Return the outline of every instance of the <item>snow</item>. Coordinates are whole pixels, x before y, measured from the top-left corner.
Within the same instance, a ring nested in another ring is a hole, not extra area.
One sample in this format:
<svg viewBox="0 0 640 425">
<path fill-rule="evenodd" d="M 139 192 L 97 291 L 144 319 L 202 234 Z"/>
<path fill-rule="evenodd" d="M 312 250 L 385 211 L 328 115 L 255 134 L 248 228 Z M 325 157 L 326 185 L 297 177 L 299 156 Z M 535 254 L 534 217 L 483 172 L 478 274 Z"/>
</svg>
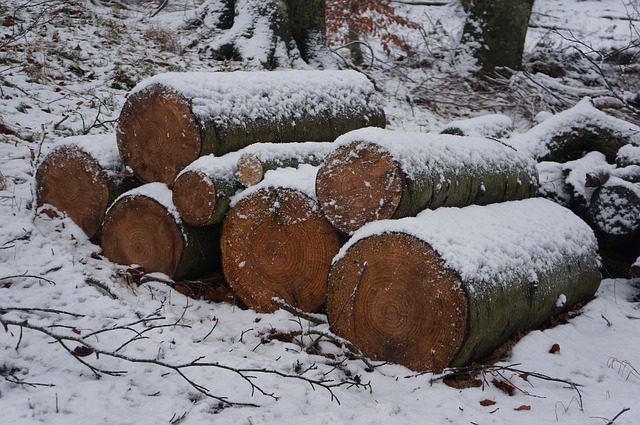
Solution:
<svg viewBox="0 0 640 425">
<path fill-rule="evenodd" d="M 39 2 L 29 9 L 21 2 L 7 0 L 0 5 L 4 18 L 11 16 L 16 4 L 25 29 L 34 22 L 28 10 L 64 6 L 67 12 L 0 50 L 0 124 L 5 124 L 18 135 L 0 133 L 0 169 L 8 184 L 0 193 L 0 318 L 38 325 L 51 332 L 82 339 L 90 345 L 146 361 L 141 364 L 94 354 L 80 359 L 104 369 L 126 371 L 122 376 L 96 375 L 52 339 L 22 326 L 0 327 L 0 409 L 3 423 L 64 425 L 75 423 L 114 425 L 171 423 L 178 424 L 388 424 L 425 423 L 535 425 L 553 423 L 592 425 L 606 424 L 616 416 L 615 425 L 637 425 L 639 418 L 637 400 L 640 389 L 639 331 L 640 305 L 632 300 L 640 293 L 637 280 L 604 279 L 595 298 L 566 323 L 526 334 L 496 366 L 512 366 L 528 374 L 488 369 L 477 372 L 483 387 L 458 389 L 448 386 L 432 374 L 417 374 L 394 364 L 381 365 L 372 372 L 345 349 L 313 334 L 296 336 L 293 342 L 263 341 L 270 332 L 328 331 L 327 324 L 313 324 L 283 311 L 264 315 L 230 305 L 186 298 L 166 284 L 151 280 L 138 284 L 126 268 L 110 263 L 70 219 L 38 215 L 28 208 L 33 198 L 31 184 L 39 145 L 44 152 L 67 135 L 113 133 L 112 120 L 116 119 L 128 90 L 145 76 L 174 69 L 200 71 L 244 69 L 245 64 L 218 63 L 187 49 L 184 57 L 164 50 L 143 36 L 148 24 L 162 22 L 163 12 L 154 21 L 135 11 L 136 2 L 126 2 L 129 11 L 92 5 L 112 2 Z M 423 51 L 435 51 L 425 66 L 415 66 L 383 56 L 369 72 L 385 94 L 382 100 L 392 129 L 419 132 L 439 131 L 447 122 L 500 111 L 500 99 L 491 91 L 491 102 L 478 103 L 463 77 L 468 65 L 453 49 L 465 16 L 457 1 L 442 7 L 410 6 L 394 2 L 398 9 L 425 24 L 426 33 L 398 33 Z M 536 0 L 527 43 L 528 52 L 541 46 L 610 48 L 625 46 L 637 16 L 637 2 L 616 0 L 566 1 Z M 571 78 L 554 79 L 528 74 L 526 81 L 549 84 L 536 93 L 502 104 L 518 129 L 523 129 L 522 104 L 537 114 L 540 104 L 564 109 L 574 102 L 564 103 L 548 92 L 548 87 L 571 89 L 580 94 L 609 93 L 601 87 L 573 87 Z M 186 364 L 199 357 L 222 366 L 273 370 L 291 377 L 248 371 L 251 380 L 276 399 L 251 388 L 248 381 L 232 371 L 213 366 L 185 368 L 186 377 L 229 401 L 253 403 L 260 407 L 220 407 L 219 401 L 204 396 L 176 373 L 150 361 L 161 360 L 171 364 Z M 194 1 L 176 1 L 170 19 L 176 22 L 192 16 Z M 325 388 L 296 379 L 298 375 L 347 384 L 333 390 L 339 404 Z M 520 389 L 511 397 L 492 385 L 493 379 L 508 379 Z M 172 36 L 202 38 L 202 32 L 179 29 Z M 460 92 L 444 97 L 447 81 L 462 85 Z M 556 115 L 550 115 L 540 137 L 550 134 Z M 80 315 L 9 308 L 39 308 L 65 311 Z M 422 86 L 434 102 L 418 102 Z M 569 43 L 561 37 L 573 35 L 586 45 Z M 533 146 L 538 146 L 535 134 L 524 133 Z M 2 26 L 3 37 L 18 27 Z M 555 355 L 548 352 L 554 343 L 561 348 Z M 496 402 L 494 406 L 481 406 L 482 399 Z M 371 387 L 356 386 L 355 377 Z M 167 191 L 158 186 L 155 199 Z M 582 105 L 587 115 L 598 113 Z M 531 410 L 513 410 L 526 404 Z M 561 380 L 580 385 L 574 389 Z M 67 344 L 72 351 L 80 342 Z"/>
<path fill-rule="evenodd" d="M 228 124 L 243 126 L 248 122 L 264 120 L 280 122 L 291 119 L 301 119 L 306 113 L 315 116 L 325 116 L 330 119 L 342 116 L 348 117 L 364 111 L 382 111 L 382 106 L 373 86 L 364 75 L 354 71 L 338 71 L 284 70 L 280 71 L 231 72 L 227 73 L 214 72 L 204 73 L 164 73 L 144 80 L 135 87 L 132 93 L 136 93 L 150 86 L 158 84 L 172 89 L 190 100 L 193 113 L 201 117 L 213 117 L 214 122 L 222 128 Z"/>
<path fill-rule="evenodd" d="M 172 199 L 172 192 L 165 183 L 153 182 L 142 185 L 120 195 L 114 202 L 112 206 L 124 198 L 131 199 L 139 196 L 148 198 L 156 202 L 166 209 L 169 214 L 175 218 L 177 224 L 182 222 L 182 221 Z M 107 216 L 111 207 L 106 212 Z"/>
<path fill-rule="evenodd" d="M 435 175 L 444 175 L 445 171 L 460 170 L 468 167 L 480 170 L 486 169 L 496 173 L 514 171 L 524 171 L 533 179 L 529 184 L 537 185 L 537 174 L 534 160 L 497 140 L 475 137 L 465 137 L 437 134 L 430 134 L 410 132 L 399 132 L 371 127 L 353 131 L 339 137 L 335 142 L 336 147 L 356 143 L 374 143 L 392 155 L 395 160 L 403 166 L 403 170 L 409 179 L 417 179 L 426 168 Z"/>
<path fill-rule="evenodd" d="M 461 120 L 450 121 L 445 127 L 445 129 L 459 129 L 465 136 L 502 138 L 508 136 L 514 129 L 514 124 L 511 118 L 502 114 L 487 114 L 482 116 Z"/>
<path fill-rule="evenodd" d="M 462 280 L 480 285 L 497 285 L 505 287 L 517 276 L 529 277 L 535 281 L 538 274 L 547 274 L 552 270 L 566 264 L 567 259 L 592 258 L 596 261 L 597 242 L 591 228 L 569 210 L 546 199 L 535 198 L 482 206 L 472 206 L 461 208 L 441 208 L 434 210 L 426 210 L 414 217 L 397 220 L 383 220 L 367 224 L 355 232 L 351 239 L 344 245 L 333 261 L 337 261 L 358 241 L 370 236 L 383 233 L 405 233 L 429 243 L 444 261 L 446 266 L 456 272 Z"/>
</svg>

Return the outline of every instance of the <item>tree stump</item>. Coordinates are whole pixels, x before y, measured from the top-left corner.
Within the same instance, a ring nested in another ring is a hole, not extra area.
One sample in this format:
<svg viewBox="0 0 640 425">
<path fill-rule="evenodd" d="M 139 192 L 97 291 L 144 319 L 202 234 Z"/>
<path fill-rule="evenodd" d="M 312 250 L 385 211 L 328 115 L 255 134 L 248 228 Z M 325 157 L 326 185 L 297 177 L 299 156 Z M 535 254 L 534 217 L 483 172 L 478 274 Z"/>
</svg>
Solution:
<svg viewBox="0 0 640 425">
<path fill-rule="evenodd" d="M 65 213 L 91 238 L 98 238 L 106 210 L 118 196 L 138 185 L 133 176 L 127 176 L 123 165 L 119 158 L 115 137 L 111 135 L 101 135 L 97 136 L 81 136 L 64 139 L 60 145 L 52 149 L 40 163 L 36 172 L 36 192 L 37 206 L 48 204 Z"/>
<path fill-rule="evenodd" d="M 261 312 L 272 312 L 278 308 L 271 303 L 272 298 L 277 297 L 304 311 L 311 312 L 318 310 L 325 303 L 327 280 L 332 258 L 338 252 L 340 245 L 339 237 L 331 225 L 323 216 L 316 202 L 308 192 L 290 187 L 263 185 L 266 181 L 248 191 L 230 210 L 223 224 L 221 247 L 222 251 L 222 267 L 227 280 L 238 296 L 247 306 Z M 288 170 L 279 170 L 273 173 L 284 172 Z"/>
<path fill-rule="evenodd" d="M 115 263 L 141 266 L 145 272 L 160 272 L 175 280 L 194 278 L 219 269 L 219 229 L 214 227 L 194 228 L 182 223 L 171 201 L 171 192 L 163 183 L 151 183 L 128 192 L 117 199 L 107 212 L 103 226 L 102 246 L 105 256 Z"/>
<path fill-rule="evenodd" d="M 366 355 L 375 360 L 395 362 L 417 371 L 440 371 L 444 368 L 462 366 L 485 357 L 507 339 L 541 325 L 553 315 L 590 299 L 600 284 L 596 240 L 589 226 L 567 209 L 544 199 L 538 198 L 490 205 L 426 210 L 417 217 L 371 223 L 358 231 L 336 257 L 331 269 L 328 287 L 327 312 L 331 328 L 336 334 L 352 342 Z"/>
<path fill-rule="evenodd" d="M 403 133 L 371 128 L 350 132 L 336 141 L 337 149 L 326 157 L 318 172 L 316 183 L 316 189 L 319 202 L 327 218 L 340 232 L 351 234 L 366 223 L 376 220 L 412 216 L 427 208 L 433 209 L 444 206 L 465 206 L 471 204 L 485 204 L 527 198 L 536 194 L 538 177 L 535 164 L 530 158 L 520 154 L 514 149 L 494 140 L 480 138 L 420 133 Z"/>
<path fill-rule="evenodd" d="M 180 171 L 200 156 L 211 154 L 219 156 L 258 142 L 332 141 L 342 134 L 361 127 L 386 125 L 384 112 L 372 85 L 365 76 L 353 71 L 275 71 L 271 72 L 193 73 L 167 73 L 154 76 L 140 83 L 131 93 L 124 105 L 118 122 L 117 135 L 118 145 L 124 162 L 142 182 L 158 181 L 171 185 Z"/>
</svg>

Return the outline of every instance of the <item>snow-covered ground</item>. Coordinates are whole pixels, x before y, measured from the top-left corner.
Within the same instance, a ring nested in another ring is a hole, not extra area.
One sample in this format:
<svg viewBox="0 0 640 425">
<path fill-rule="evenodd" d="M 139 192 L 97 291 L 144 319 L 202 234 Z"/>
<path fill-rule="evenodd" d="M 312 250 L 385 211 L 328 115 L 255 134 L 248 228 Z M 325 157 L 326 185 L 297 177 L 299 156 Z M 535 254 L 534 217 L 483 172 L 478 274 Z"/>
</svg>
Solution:
<svg viewBox="0 0 640 425">
<path fill-rule="evenodd" d="M 390 423 L 477 424 L 606 424 L 616 417 L 615 425 L 640 423 L 637 401 L 640 388 L 640 306 L 636 281 L 604 279 L 596 297 L 565 323 L 526 334 L 497 364 L 478 369 L 479 386 L 456 387 L 444 384 L 441 375 L 415 373 L 403 367 L 387 364 L 374 368 L 331 340 L 327 324 L 310 322 L 283 311 L 264 315 L 233 306 L 189 299 L 152 278 L 137 286 L 125 268 L 110 263 L 71 220 L 33 214 L 33 166 L 55 139 L 69 135 L 111 133 L 126 94 L 140 79 L 158 72 L 222 69 L 231 65 L 214 63 L 179 43 L 194 38 L 194 33 L 167 34 L 163 29 L 194 6 L 192 2 L 174 2 L 172 14 L 150 19 L 141 11 L 92 6 L 90 2 L 45 2 L 17 17 L 26 29 L 40 8 L 66 7 L 63 12 L 41 21 L 22 36 L 14 37 L 11 15 L 20 2 L 11 0 L 0 5 L 4 23 L 0 48 L 0 169 L 7 187 L 0 182 L 0 317 L 12 325 L 0 330 L 0 408 L 2 423 L 201 424 L 386 424 Z M 413 67 L 381 56 L 375 68 L 368 71 L 381 86 L 391 130 L 438 131 L 454 119 L 500 112 L 509 115 L 521 131 L 532 124 L 530 120 L 545 105 L 552 113 L 568 108 L 583 96 L 610 97 L 606 85 L 578 85 L 577 71 L 562 77 L 520 76 L 511 92 L 493 93 L 495 102 L 476 94 L 462 76 L 467 66 L 445 52 L 462 28 L 463 11 L 453 5 L 436 7 L 398 5 L 401 10 L 425 25 L 426 34 L 407 32 L 406 36 L 429 66 Z M 536 0 L 527 46 L 529 53 L 546 46 L 566 51 L 573 49 L 570 39 L 580 39 L 580 49 L 627 46 L 637 36 L 639 3 L 635 0 L 569 1 Z M 505 381 L 515 388 L 510 395 L 500 389 Z M 593 67 L 580 75 L 598 80 Z M 619 93 L 624 97 L 638 88 L 632 86 Z M 67 337 L 62 346 L 53 337 Z"/>
</svg>

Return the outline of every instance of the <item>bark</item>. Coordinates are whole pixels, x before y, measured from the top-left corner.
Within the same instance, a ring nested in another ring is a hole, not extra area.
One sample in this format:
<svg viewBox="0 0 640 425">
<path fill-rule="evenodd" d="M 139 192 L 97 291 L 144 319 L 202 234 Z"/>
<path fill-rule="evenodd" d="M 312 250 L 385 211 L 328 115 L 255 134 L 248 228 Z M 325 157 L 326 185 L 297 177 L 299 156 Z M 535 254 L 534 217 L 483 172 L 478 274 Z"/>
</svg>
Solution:
<svg viewBox="0 0 640 425">
<path fill-rule="evenodd" d="M 259 312 L 270 312 L 276 309 L 271 301 L 275 296 L 307 313 L 315 311 L 325 304 L 327 279 L 332 259 L 338 251 L 340 246 L 338 235 L 327 220 L 323 217 L 315 201 L 302 192 L 293 189 L 268 187 L 261 189 L 243 198 L 231 208 L 223 224 L 221 247 L 223 271 L 230 285 L 245 304 Z"/>
<path fill-rule="evenodd" d="M 597 246 L 590 228 L 567 210 L 548 201 L 533 199 L 494 205 L 488 219 L 479 227 L 475 216 L 469 213 L 491 207 L 468 207 L 461 210 L 444 208 L 412 219 L 390 221 L 385 225 L 359 232 L 336 259 L 331 269 L 328 287 L 327 313 L 333 332 L 355 344 L 365 355 L 375 360 L 399 363 L 413 370 L 438 372 L 447 367 L 459 367 L 484 358 L 506 340 L 541 325 L 551 317 L 591 298 L 601 282 L 596 252 Z M 522 202 L 521 209 L 510 213 L 510 207 Z M 476 261 L 465 261 L 470 253 L 477 256 Z M 532 217 L 536 222 L 534 235 L 530 221 Z M 521 263 L 514 265 L 515 254 Z M 565 245 L 565 238 L 573 240 Z"/>
<path fill-rule="evenodd" d="M 154 183 L 126 193 L 121 197 L 108 209 L 103 226 L 102 248 L 105 256 L 115 263 L 126 265 L 137 264 L 147 273 L 160 272 L 175 280 L 188 279 L 204 275 L 219 269 L 219 228 L 210 226 L 205 228 L 194 228 L 183 223 L 177 216 L 171 203 L 169 190 L 164 184 Z"/>
<path fill-rule="evenodd" d="M 413 216 L 425 209 L 434 209 L 445 206 L 485 205 L 491 203 L 527 198 L 536 195 L 538 175 L 534 163 L 518 155 L 516 151 L 494 140 L 443 135 L 417 134 L 382 131 L 378 134 L 358 133 L 364 136 L 353 135 L 353 141 L 342 145 L 326 157 L 317 174 L 316 189 L 319 202 L 327 218 L 342 233 L 351 234 L 366 223 L 377 220 Z M 403 153 L 397 151 L 408 136 L 421 143 L 405 144 Z"/>
<path fill-rule="evenodd" d="M 485 72 L 493 72 L 495 68 L 504 67 L 517 70 L 522 69 L 522 59 L 527 29 L 534 1 L 530 0 L 474 0 L 468 7 L 468 16 L 463 31 L 463 42 L 469 46 Z"/>
<path fill-rule="evenodd" d="M 291 34 L 294 41 L 300 51 L 302 58 L 307 63 L 320 65 L 324 62 L 328 52 L 328 45 L 326 31 L 325 0 L 287 0 L 288 12 Z"/>
<path fill-rule="evenodd" d="M 56 148 L 47 155 L 38 167 L 35 180 L 37 205 L 48 204 L 65 213 L 92 239 L 99 239 L 101 226 L 106 210 L 117 197 L 138 185 L 137 181 L 133 177 L 120 174 L 124 172 L 123 167 L 118 165 L 113 169 L 107 169 L 90 153 L 76 145 L 65 145 Z"/>
<path fill-rule="evenodd" d="M 306 164 L 316 166 L 320 165 L 324 158 L 332 149 L 331 144 L 327 143 L 305 142 L 307 143 L 301 143 L 281 145 L 268 143 L 252 145 L 244 150 L 237 163 L 236 177 L 241 184 L 246 187 L 256 185 L 262 181 L 266 172 L 270 170 L 287 167 L 296 168 L 302 164 Z"/>
<path fill-rule="evenodd" d="M 371 84 L 363 75 L 350 71 L 317 71 L 275 72 L 240 73 L 162 74 L 142 84 L 126 101 L 119 119 L 117 131 L 118 145 L 124 162 L 142 182 L 158 181 L 171 185 L 179 172 L 200 156 L 212 154 L 217 156 L 240 149 L 256 142 L 332 141 L 340 135 L 352 130 L 366 126 L 385 126 L 384 112 Z M 229 89 L 242 84 L 243 90 Z M 184 78 L 182 85 L 177 78 Z"/>
<path fill-rule="evenodd" d="M 593 152 L 595 151 L 603 153 L 609 162 L 613 163 L 620 148 L 630 142 L 629 138 L 615 132 L 608 128 L 594 124 L 582 125 L 580 122 L 566 128 L 562 132 L 553 136 L 547 143 L 548 153 L 538 158 L 539 161 L 545 161 L 566 162 L 579 159 L 587 152 Z"/>
</svg>

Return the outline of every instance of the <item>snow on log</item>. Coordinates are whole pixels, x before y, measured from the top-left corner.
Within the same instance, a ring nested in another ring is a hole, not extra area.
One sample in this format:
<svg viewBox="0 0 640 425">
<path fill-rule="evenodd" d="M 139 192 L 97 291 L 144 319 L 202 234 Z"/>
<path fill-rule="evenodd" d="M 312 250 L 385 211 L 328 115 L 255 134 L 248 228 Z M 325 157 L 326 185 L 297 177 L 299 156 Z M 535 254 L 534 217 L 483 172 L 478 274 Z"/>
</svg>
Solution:
<svg viewBox="0 0 640 425">
<path fill-rule="evenodd" d="M 385 126 L 385 113 L 372 85 L 365 76 L 354 71 L 289 71 L 258 72 L 166 73 L 146 79 L 134 88 L 124 105 L 118 122 L 117 135 L 118 144 L 123 160 L 143 183 L 157 181 L 171 184 L 180 171 L 200 156 L 211 154 L 218 156 L 237 150 L 256 142 L 334 141 L 340 134 L 366 126 Z"/>
<path fill-rule="evenodd" d="M 600 241 L 607 245 L 622 243 L 630 240 L 639 233 L 640 225 L 640 184 L 628 182 L 618 177 L 610 177 L 606 183 L 596 189 L 593 193 L 589 208 L 594 228 Z"/>
<path fill-rule="evenodd" d="M 502 114 L 489 114 L 467 119 L 452 121 L 439 133 L 463 136 L 486 137 L 491 138 L 504 138 L 513 132 L 515 127 L 513 122 L 510 117 Z"/>
<path fill-rule="evenodd" d="M 317 166 L 321 163 L 324 158 L 333 148 L 332 144 L 317 142 L 304 142 L 302 143 L 289 143 L 285 144 L 269 143 L 262 143 L 254 144 L 242 150 L 242 154 L 237 164 L 236 176 L 241 184 L 246 187 L 255 185 L 262 181 L 266 171 L 281 168 L 296 168 L 302 164 L 306 164 Z"/>
<path fill-rule="evenodd" d="M 313 312 L 325 304 L 327 280 L 332 258 L 336 255 L 340 247 L 338 234 L 324 217 L 315 199 L 313 184 L 317 168 L 303 164 L 298 170 L 287 168 L 267 172 L 263 182 L 246 190 L 237 196 L 223 223 L 221 246 L 223 271 L 228 282 L 245 305 L 260 312 L 270 312 L 276 309 L 271 300 L 276 297 L 304 311 Z"/>
<path fill-rule="evenodd" d="M 376 220 L 412 216 L 427 208 L 433 209 L 444 206 L 465 206 L 471 204 L 485 204 L 527 198 L 536 194 L 538 174 L 533 160 L 498 141 L 484 138 L 418 133 L 403 133 L 374 128 L 369 128 L 350 132 L 336 140 L 336 149 L 326 157 L 318 172 L 316 183 L 318 200 L 327 218 L 341 232 L 349 235 L 366 223 Z"/>
<path fill-rule="evenodd" d="M 221 222 L 229 208 L 230 200 L 242 187 L 236 176 L 236 166 L 241 156 L 240 152 L 234 152 L 218 157 L 211 155 L 201 157 L 182 170 L 174 182 L 172 194 L 173 202 L 181 218 L 189 225 L 199 227 Z"/>
<path fill-rule="evenodd" d="M 624 167 L 632 165 L 640 165 L 640 146 L 630 145 L 625 145 L 618 150 L 615 163 L 619 167 Z"/>
<path fill-rule="evenodd" d="M 125 193 L 119 197 L 107 211 L 103 226 L 102 244 L 103 252 L 111 261 L 125 265 L 140 265 L 146 273 L 160 272 L 175 280 L 200 276 L 219 268 L 219 230 L 213 227 L 193 228 L 183 223 L 171 201 L 171 191 L 164 183 L 150 183 Z"/>
<path fill-rule="evenodd" d="M 484 206 L 427 210 L 416 217 L 370 223 L 355 233 L 333 261 L 328 284 L 327 312 L 332 331 L 353 343 L 366 355 L 376 360 L 395 362 L 417 371 L 439 371 L 446 367 L 461 366 L 488 355 L 505 340 L 539 326 L 551 317 L 593 297 L 601 281 L 595 236 L 589 226 L 567 209 L 541 197 Z"/>
<path fill-rule="evenodd" d="M 594 107 L 590 99 L 586 98 L 579 102 L 573 107 L 546 119 L 526 132 L 512 137 L 507 141 L 519 150 L 527 151 L 539 161 L 552 161 L 562 163 L 578 159 L 588 152 L 597 151 L 603 153 L 610 163 L 614 162 L 620 148 L 628 144 L 640 145 L 640 127 L 608 115 Z"/>
<path fill-rule="evenodd" d="M 35 179 L 37 206 L 48 204 L 65 213 L 91 238 L 98 237 L 104 215 L 108 207 L 118 196 L 138 185 L 132 176 L 128 177 L 119 155 L 114 135 L 96 135 L 94 136 L 76 136 L 63 139 L 51 149 L 38 166 Z"/>
</svg>

